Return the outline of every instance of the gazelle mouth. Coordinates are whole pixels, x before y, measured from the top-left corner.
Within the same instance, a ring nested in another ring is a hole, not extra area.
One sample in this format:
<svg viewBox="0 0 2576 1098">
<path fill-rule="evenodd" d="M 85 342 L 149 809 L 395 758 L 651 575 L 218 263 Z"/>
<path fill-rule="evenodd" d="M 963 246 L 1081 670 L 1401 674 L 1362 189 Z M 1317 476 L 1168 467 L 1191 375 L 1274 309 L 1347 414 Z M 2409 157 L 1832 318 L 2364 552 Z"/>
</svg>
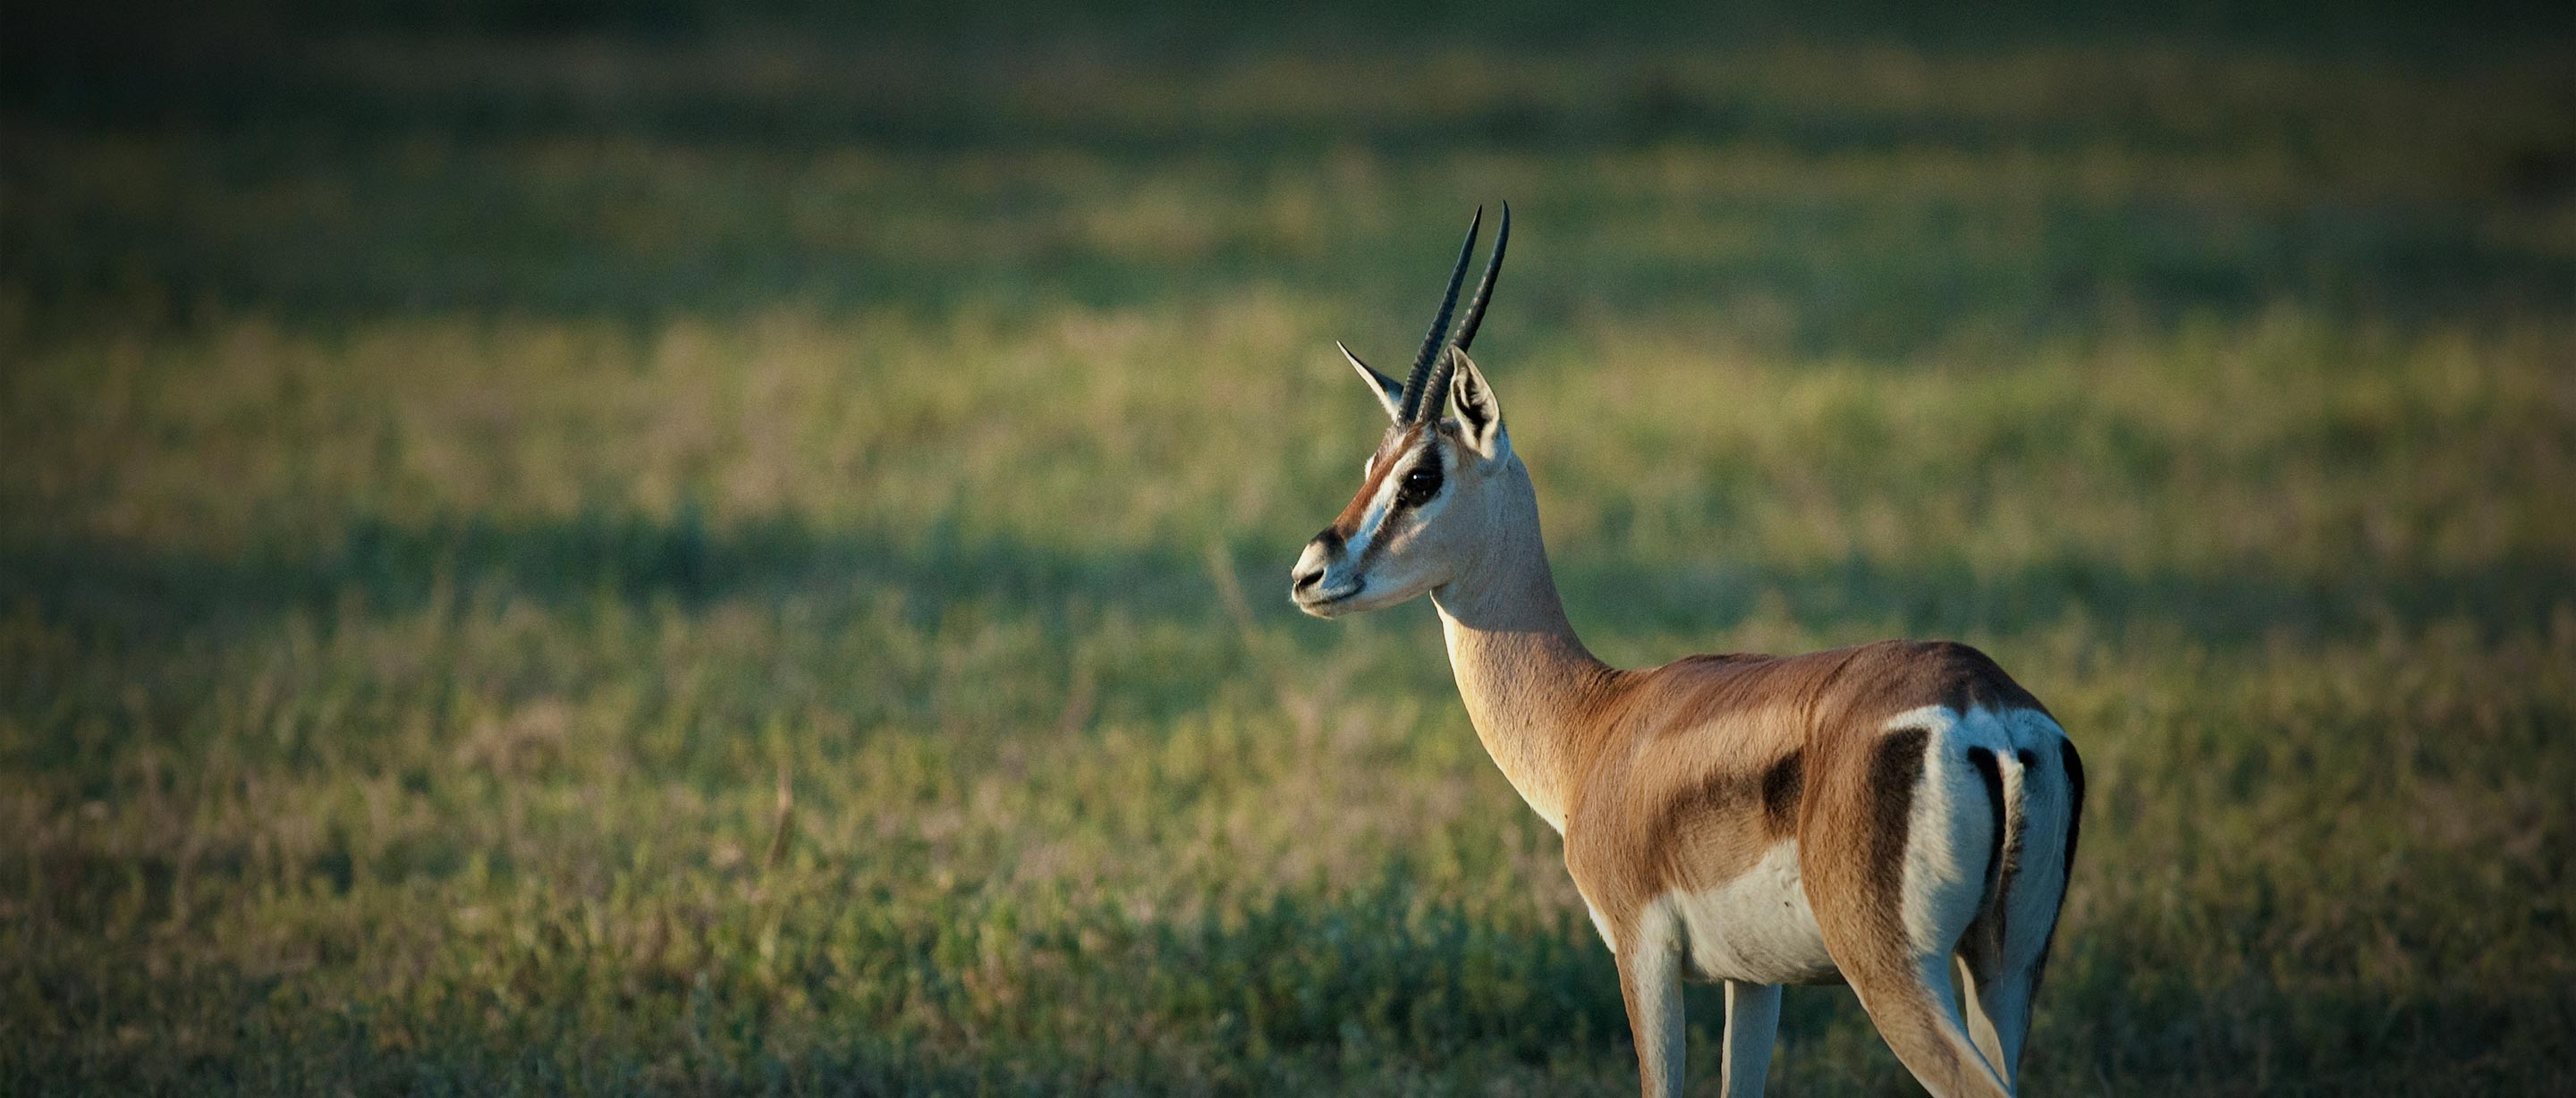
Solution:
<svg viewBox="0 0 2576 1098">
<path fill-rule="evenodd" d="M 1311 613 L 1348 601 L 1357 596 L 1366 585 L 1362 583 L 1334 591 L 1309 594 L 1303 591 L 1292 592 L 1292 600 L 1301 610 Z"/>
</svg>

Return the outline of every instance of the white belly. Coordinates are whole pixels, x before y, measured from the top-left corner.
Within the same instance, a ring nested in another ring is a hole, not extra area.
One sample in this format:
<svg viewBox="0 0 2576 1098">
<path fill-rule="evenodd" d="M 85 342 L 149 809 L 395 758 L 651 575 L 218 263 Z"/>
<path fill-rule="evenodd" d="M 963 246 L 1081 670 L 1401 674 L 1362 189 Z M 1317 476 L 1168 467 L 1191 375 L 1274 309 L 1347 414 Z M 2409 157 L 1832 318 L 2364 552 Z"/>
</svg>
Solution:
<svg viewBox="0 0 2576 1098">
<path fill-rule="evenodd" d="M 1710 890 L 1667 894 L 1660 902 L 1670 911 L 1687 946 L 1691 975 L 1706 980 L 1725 979 L 1767 984 L 1836 982 L 1839 977 L 1803 888 L 1795 841 L 1771 846 L 1762 859 L 1738 877 Z"/>
</svg>

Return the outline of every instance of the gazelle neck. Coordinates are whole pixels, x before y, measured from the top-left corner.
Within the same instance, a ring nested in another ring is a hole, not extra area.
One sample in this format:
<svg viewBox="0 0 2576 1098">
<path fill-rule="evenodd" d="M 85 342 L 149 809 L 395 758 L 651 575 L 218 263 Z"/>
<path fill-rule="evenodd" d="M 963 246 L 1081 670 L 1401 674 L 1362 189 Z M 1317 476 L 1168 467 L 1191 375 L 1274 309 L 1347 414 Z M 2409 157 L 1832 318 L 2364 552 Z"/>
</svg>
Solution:
<svg viewBox="0 0 2576 1098">
<path fill-rule="evenodd" d="M 1584 756 L 1592 714 L 1621 673 L 1596 659 L 1577 637 L 1563 609 L 1542 542 L 1533 486 L 1517 457 L 1508 458 L 1489 489 L 1493 537 L 1456 577 L 1432 591 L 1460 692 L 1483 746 L 1527 803 L 1562 833 L 1576 766 Z"/>
</svg>

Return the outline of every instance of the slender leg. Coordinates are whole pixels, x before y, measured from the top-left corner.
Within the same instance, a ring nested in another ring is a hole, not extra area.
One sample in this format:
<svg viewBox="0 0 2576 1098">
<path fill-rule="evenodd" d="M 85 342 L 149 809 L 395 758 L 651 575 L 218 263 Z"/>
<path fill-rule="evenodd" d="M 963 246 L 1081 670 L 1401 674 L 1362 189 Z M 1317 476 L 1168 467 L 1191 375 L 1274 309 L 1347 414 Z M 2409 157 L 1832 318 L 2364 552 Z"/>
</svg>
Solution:
<svg viewBox="0 0 2576 1098">
<path fill-rule="evenodd" d="M 1961 942 L 1959 971 L 1965 980 L 1967 1025 L 1977 1047 L 2010 1085 L 2018 1079 L 2017 1067 L 2031 1021 L 2032 1003 L 2064 898 L 2080 795 L 2080 760 L 2051 722 L 2024 739 L 2043 744 L 2002 760 L 2014 857 L 2001 877 L 1998 896 Z"/>
<path fill-rule="evenodd" d="M 1631 1024 L 1644 1098 L 1677 1098 L 1681 1094 L 1685 1064 L 1684 1016 L 1677 944 L 1669 914 L 1650 910 L 1641 917 L 1632 941 L 1616 955 L 1623 996 Z"/>
<path fill-rule="evenodd" d="M 1983 903 L 1995 835 L 1990 803 L 1977 770 L 1944 745 L 1937 755 L 1929 732 L 1890 734 L 1874 747 L 1867 782 L 1823 787 L 1806 815 L 1815 823 L 1815 841 L 1801 847 L 1805 885 L 1828 950 L 1892 1051 L 1934 1098 L 2006 1098 L 2012 1090 L 1972 1041 L 1959 1009 L 1950 961 Z M 1818 849 L 1860 851 L 1858 858 L 1814 858 Z M 1902 806 L 1903 814 L 1886 813 L 1885 806 Z"/>
<path fill-rule="evenodd" d="M 1722 1055 L 1723 1098 L 1760 1098 L 1763 1092 L 1776 1035 L 1781 999 L 1781 987 L 1729 980 L 1725 984 L 1726 1014 Z"/>
<path fill-rule="evenodd" d="M 2035 971 L 2028 965 L 2006 970 L 1980 972 L 1974 963 L 1963 960 L 1958 969 L 1965 979 L 1967 1024 L 1975 1045 L 2010 1085 L 2017 1079 L 2017 1060 L 2029 1025 Z"/>
</svg>

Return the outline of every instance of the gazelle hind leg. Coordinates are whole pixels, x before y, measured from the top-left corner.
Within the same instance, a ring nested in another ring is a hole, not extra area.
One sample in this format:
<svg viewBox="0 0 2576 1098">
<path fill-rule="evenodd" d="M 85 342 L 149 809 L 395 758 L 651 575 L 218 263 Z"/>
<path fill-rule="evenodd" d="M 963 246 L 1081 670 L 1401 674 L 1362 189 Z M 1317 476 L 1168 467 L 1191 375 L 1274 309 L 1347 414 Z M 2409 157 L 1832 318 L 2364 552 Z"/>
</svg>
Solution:
<svg viewBox="0 0 2576 1098">
<path fill-rule="evenodd" d="M 2033 806 L 2046 813 L 2046 790 L 2034 787 L 2030 751 L 2013 752 L 2007 742 L 2001 751 L 1989 746 L 1970 747 L 1965 756 L 1977 771 L 1993 807 L 1997 830 L 1986 903 L 1960 942 L 1957 971 L 1965 992 L 1965 1013 L 1971 1038 L 1989 1063 L 2008 1084 L 2016 1079 L 2018 1054 L 2027 1023 L 2032 973 L 2027 950 L 2010 938 L 2029 935 L 2029 926 L 2015 926 L 2011 896 L 2045 887 L 2045 882 L 2031 875 L 2027 849 Z"/>
<path fill-rule="evenodd" d="M 2032 1004 L 2049 953 L 2071 871 L 2082 793 L 2082 765 L 2076 750 L 2046 717 L 2031 714 L 2034 736 L 2020 738 L 2025 745 L 2001 762 L 2009 831 L 1995 897 L 1961 945 L 1960 968 L 1968 991 L 1967 1006 L 1971 1031 L 1980 1049 L 2008 1081 L 2015 1079 L 2031 1019 Z"/>
<path fill-rule="evenodd" d="M 1808 819 L 1817 831 L 1815 849 L 1855 852 L 1860 856 L 1801 858 L 1804 878 L 1827 948 L 1888 1045 L 1922 1085 L 1937 1098 L 2008 1096 L 2012 1090 L 1968 1035 L 1950 973 L 1952 958 L 1985 901 L 2000 826 L 1982 782 L 1951 735 L 1950 722 L 1926 718 L 1926 727 L 1893 731 L 1871 746 L 1871 762 L 1859 780 L 1820 788 Z"/>
<path fill-rule="evenodd" d="M 1959 998 L 1944 961 L 1922 963 L 1912 980 L 1861 993 L 1863 1005 L 1892 1049 L 1929 1093 L 1937 1097 L 1972 1096 L 1979 1098 L 2009 1098 L 2013 1087 L 1997 1072 L 1967 1032 L 1958 1006 Z"/>
<path fill-rule="evenodd" d="M 2008 1084 L 2016 1082 L 2018 1057 L 2028 1030 L 2035 972 L 2028 966 L 2008 969 L 1992 964 L 1980 971 L 1980 963 L 1963 952 L 1958 967 L 1964 985 L 1966 1018 L 1973 1043 Z"/>
</svg>

